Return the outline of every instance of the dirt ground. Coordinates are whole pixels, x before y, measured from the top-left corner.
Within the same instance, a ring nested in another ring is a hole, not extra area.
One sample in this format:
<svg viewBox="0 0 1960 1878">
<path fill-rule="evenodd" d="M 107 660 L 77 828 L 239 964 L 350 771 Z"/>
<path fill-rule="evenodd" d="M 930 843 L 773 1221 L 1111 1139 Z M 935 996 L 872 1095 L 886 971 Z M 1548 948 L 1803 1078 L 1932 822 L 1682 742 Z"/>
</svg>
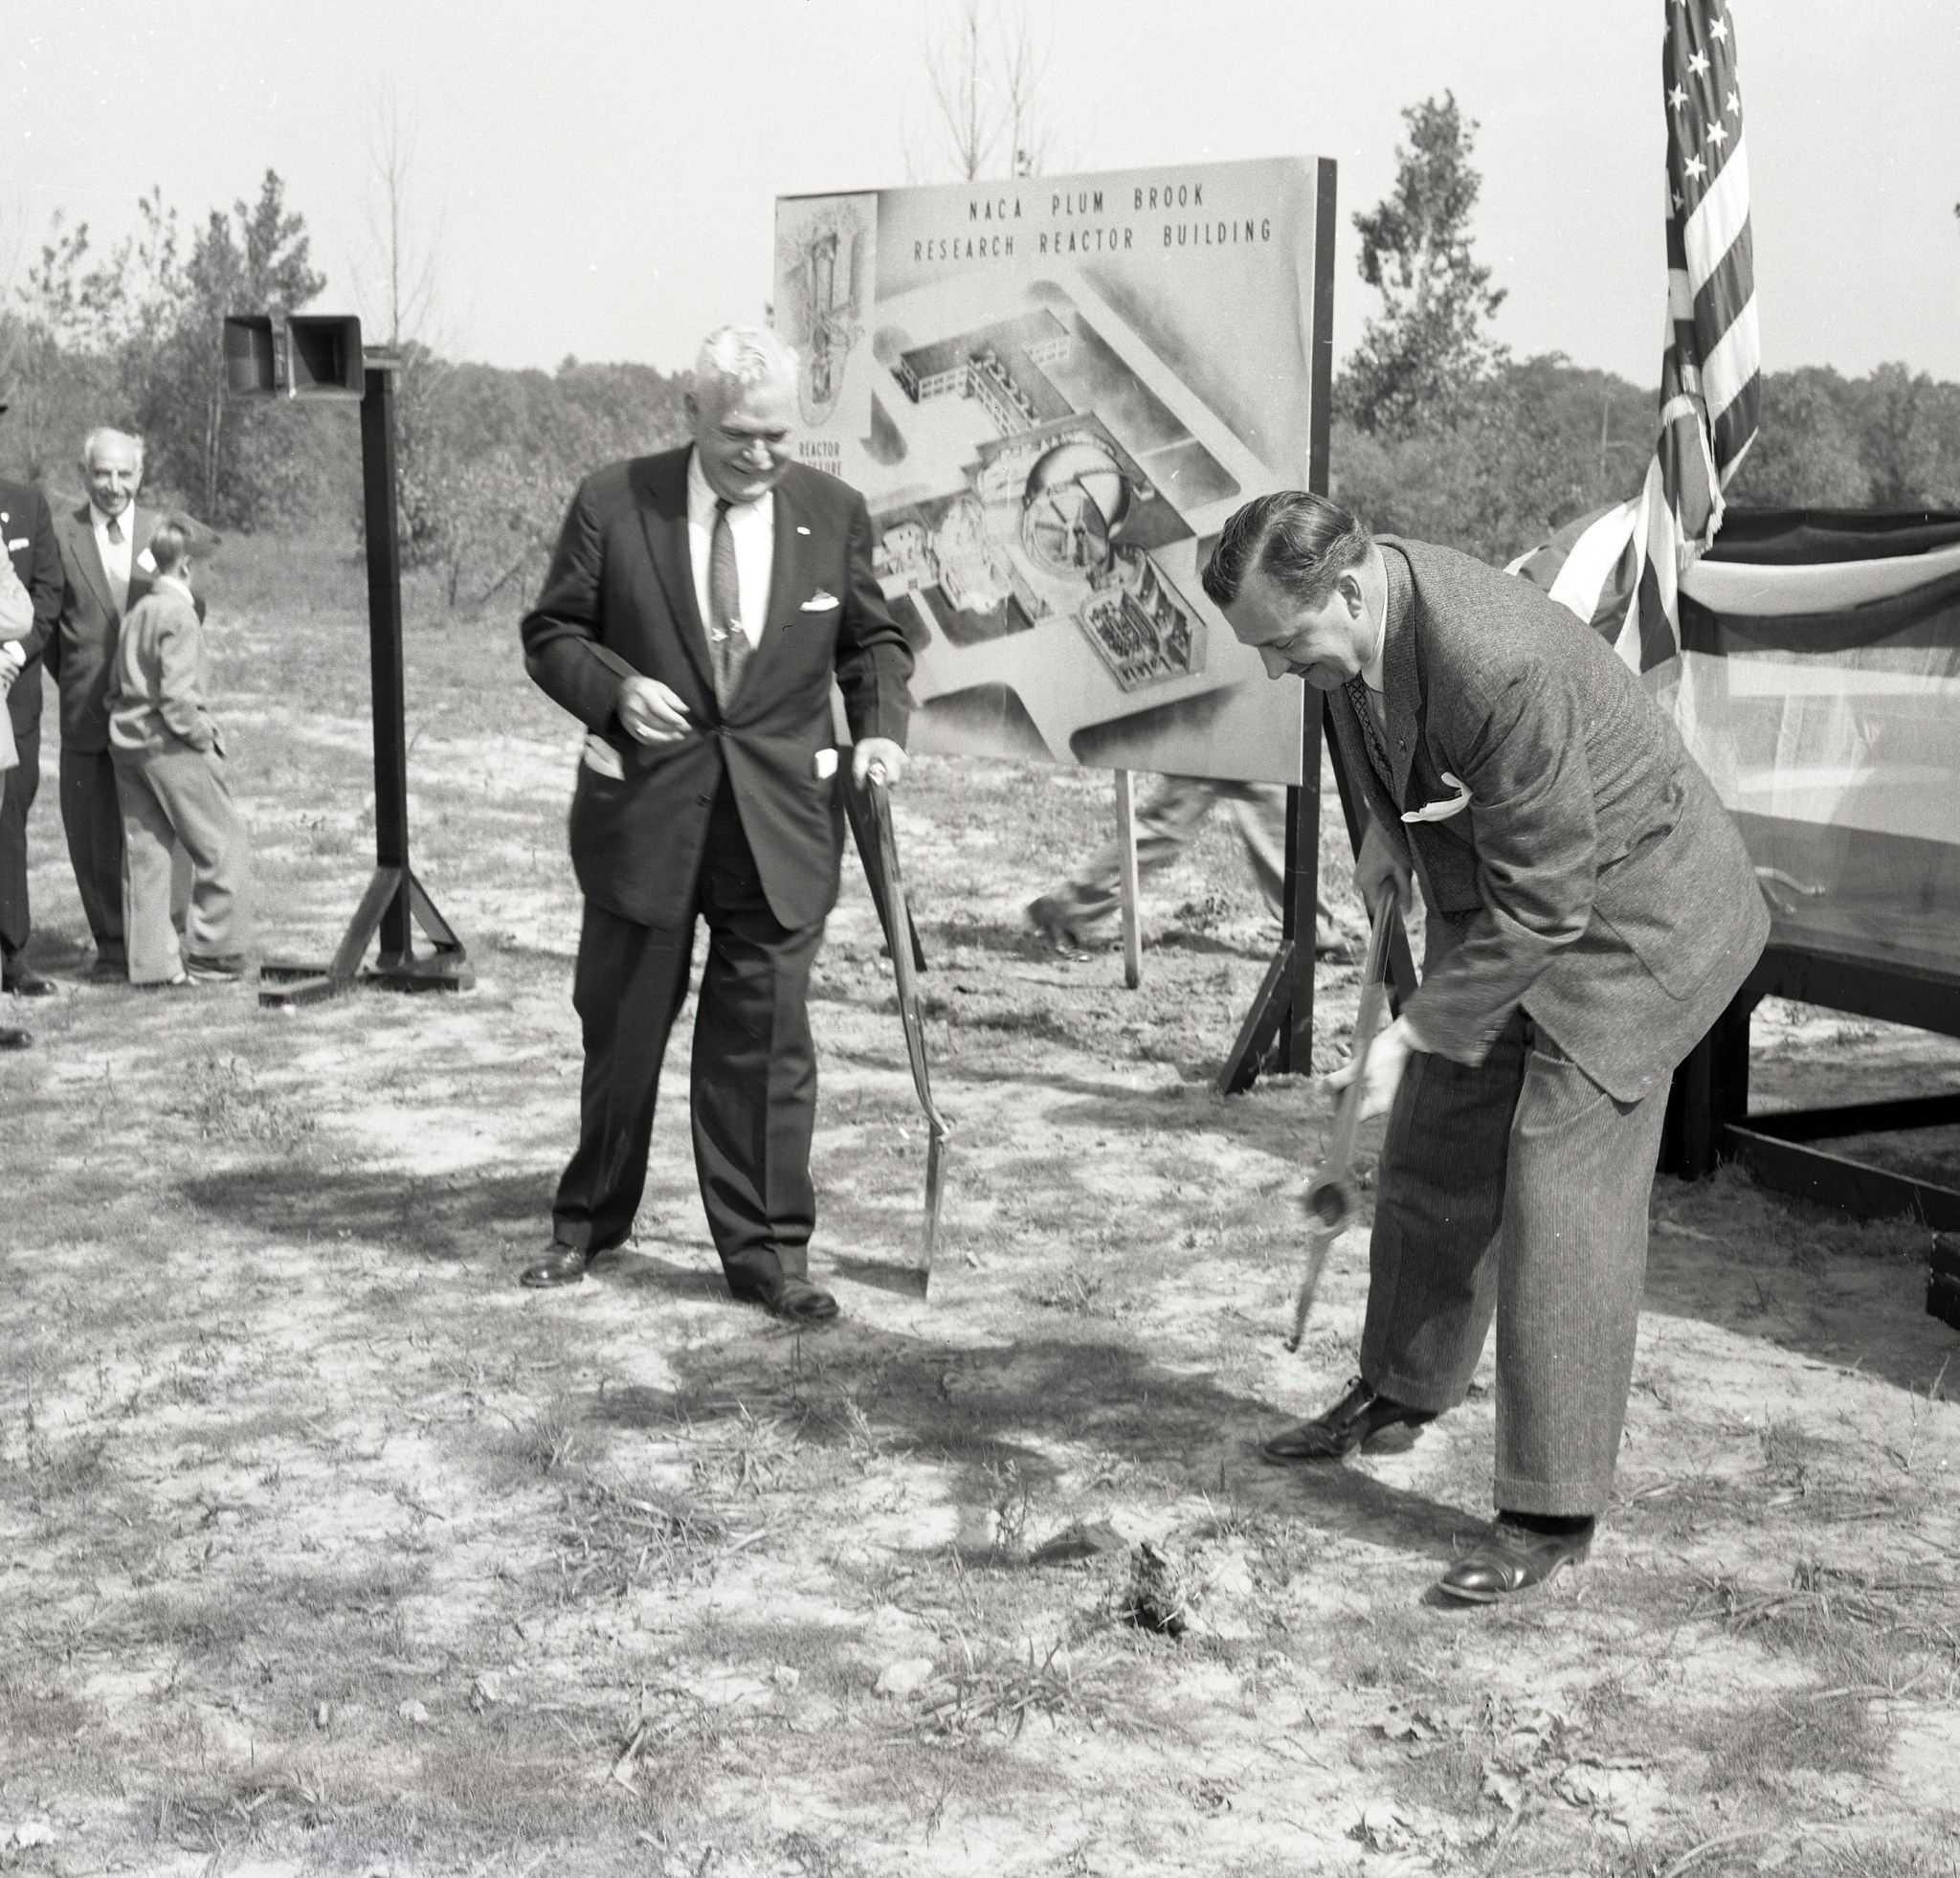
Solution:
<svg viewBox="0 0 1960 1878">
<path fill-rule="evenodd" d="M 1339 1250 L 1303 1352 L 1282 1350 L 1300 1244 L 1295 1192 L 1328 1118 L 1311 1081 L 1280 1078 L 1223 1101 L 1210 1084 L 1274 940 L 1225 825 L 1151 890 L 1144 988 L 1125 993 L 1116 959 L 1046 956 L 1020 930 L 1020 904 L 1106 828 L 1106 777 L 925 759 L 900 798 L 900 828 L 928 954 L 935 1086 L 955 1126 L 946 1237 L 928 1303 L 902 1288 L 918 1233 L 924 1143 L 873 916 L 854 863 L 817 972 L 819 1274 L 835 1282 L 844 1321 L 800 1336 L 726 1299 L 692 1185 L 678 1041 L 637 1240 L 569 1294 L 520 1290 L 574 1125 L 579 1053 L 568 991 L 578 912 L 562 837 L 578 733 L 523 681 L 509 620 L 416 622 L 409 650 L 415 862 L 479 972 L 462 997 L 361 995 L 292 1016 L 259 1011 L 250 986 L 162 995 L 85 983 L 19 1012 L 37 1046 L 0 1061 L 7 1350 L 0 1372 L 0 1871 L 193 1873 L 966 1873 L 1943 1874 L 1960 1871 L 1957 1335 L 1924 1312 L 1927 1235 L 1786 1201 L 1735 1176 L 1656 1183 L 1646 1312 L 1615 1500 L 1588 1566 L 1508 1608 L 1465 1613 L 1432 1600 L 1433 1580 L 1489 1515 L 1490 1380 L 1406 1450 L 1319 1472 L 1260 1466 L 1256 1439 L 1336 1395 L 1352 1374 L 1366 1282 L 1359 1237 Z M 358 569 L 328 545 L 242 543 L 212 568 L 214 631 L 270 955 L 324 953 L 365 884 L 372 837 Z M 1954 1086 L 1960 1047 L 1826 1013 L 1773 1005 L 1758 1019 L 1755 1080 L 1766 1104 Z M 52 748 L 33 825 L 39 963 L 70 973 L 86 936 L 59 847 Z M 1355 996 L 1352 967 L 1323 968 L 1316 1062 L 1338 1061 Z"/>
</svg>

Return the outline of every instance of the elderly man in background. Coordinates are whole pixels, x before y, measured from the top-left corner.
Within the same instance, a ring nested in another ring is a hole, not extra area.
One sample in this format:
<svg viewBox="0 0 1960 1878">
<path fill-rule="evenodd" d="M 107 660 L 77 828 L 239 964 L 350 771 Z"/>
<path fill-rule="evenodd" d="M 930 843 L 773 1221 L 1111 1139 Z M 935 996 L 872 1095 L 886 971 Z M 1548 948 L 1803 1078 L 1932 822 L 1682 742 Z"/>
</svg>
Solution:
<svg viewBox="0 0 1960 1878">
<path fill-rule="evenodd" d="M 55 522 L 64 583 L 59 624 L 46 657 L 58 683 L 61 733 L 59 797 L 71 862 L 97 952 L 96 975 L 122 979 L 127 969 L 122 912 L 124 855 L 122 814 L 109 741 L 107 693 L 121 622 L 130 607 L 150 590 L 154 573 L 145 548 L 159 516 L 136 504 L 144 470 L 143 441 L 112 428 L 92 431 L 84 444 L 81 463 L 88 500 Z"/>
<path fill-rule="evenodd" d="M 835 479 L 791 460 L 797 396 L 797 355 L 766 328 L 731 326 L 703 344 L 686 399 L 692 445 L 600 469 L 582 483 L 568 510 L 540 597 L 521 627 L 527 671 L 589 730 L 570 812 L 570 853 L 586 903 L 573 990 L 586 1052 L 579 1142 L 556 1192 L 551 1242 L 521 1276 L 531 1287 L 577 1283 L 592 1256 L 628 1239 L 643 1190 L 659 1073 L 670 1029 L 686 995 L 697 920 L 710 932 L 693 1040 L 691 1103 L 696 1170 L 712 1237 L 733 1294 L 798 1325 L 835 1317 L 835 1300 L 807 1277 L 815 1202 L 809 1163 L 816 1095 L 815 1053 L 807 1013 L 808 977 L 839 886 L 843 787 L 902 777 L 913 656 L 873 575 L 870 523 L 862 498 Z M 855 744 L 848 783 L 840 775 L 830 704 L 835 682 Z"/>
<path fill-rule="evenodd" d="M 24 998 L 53 995 L 56 985 L 28 966 L 23 955 L 32 928 L 27 862 L 26 819 L 38 791 L 43 657 L 60 617 L 64 589 L 62 564 L 50 507 L 40 489 L 29 484 L 0 479 L 0 540 L 4 540 L 4 562 L 31 599 L 32 616 L 27 632 L 0 644 L 0 692 L 6 693 L 8 728 L 18 759 L 0 795 L 0 990 Z M 0 394 L 0 414 L 7 410 L 7 398 Z"/>
</svg>

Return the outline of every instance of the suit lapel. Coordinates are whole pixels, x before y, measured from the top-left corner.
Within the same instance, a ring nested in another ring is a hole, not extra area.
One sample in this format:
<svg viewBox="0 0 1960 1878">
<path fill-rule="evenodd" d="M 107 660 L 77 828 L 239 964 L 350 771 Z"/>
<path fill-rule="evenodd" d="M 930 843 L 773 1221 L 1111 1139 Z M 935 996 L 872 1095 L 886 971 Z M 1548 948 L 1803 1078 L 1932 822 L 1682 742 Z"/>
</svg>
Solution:
<svg viewBox="0 0 1960 1878">
<path fill-rule="evenodd" d="M 96 593 L 106 616 L 119 619 L 120 612 L 115 603 L 112 587 L 97 545 L 90 507 L 85 502 L 78 510 L 70 514 L 67 520 L 75 545 L 75 558 Z"/>
<path fill-rule="evenodd" d="M 1383 664 L 1384 697 L 1388 745 L 1398 815 L 1409 798 L 1410 776 L 1422 732 L 1422 708 L 1416 642 L 1420 607 L 1407 562 L 1392 545 L 1381 549 L 1390 566 L 1390 615 Z"/>
<path fill-rule="evenodd" d="M 688 527 L 687 488 L 688 451 L 684 449 L 656 461 L 638 490 L 640 517 L 652 562 L 686 652 L 695 664 L 709 699 L 715 695 L 714 677 L 705 630 L 696 599 Z"/>
<path fill-rule="evenodd" d="M 773 504 L 770 592 L 763 633 L 750 662 L 751 667 L 771 652 L 784 632 L 793 623 L 803 587 L 802 563 L 807 534 L 798 534 L 798 524 L 808 525 L 797 495 L 793 471 L 779 483 L 773 493 Z"/>
</svg>

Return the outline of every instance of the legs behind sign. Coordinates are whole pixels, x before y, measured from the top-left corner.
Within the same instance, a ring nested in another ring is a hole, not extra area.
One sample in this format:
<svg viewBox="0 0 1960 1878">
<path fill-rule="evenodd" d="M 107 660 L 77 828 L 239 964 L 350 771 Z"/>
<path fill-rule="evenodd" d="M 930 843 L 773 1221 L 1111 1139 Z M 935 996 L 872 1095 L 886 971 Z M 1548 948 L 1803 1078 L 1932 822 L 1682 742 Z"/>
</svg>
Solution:
<svg viewBox="0 0 1960 1878">
<path fill-rule="evenodd" d="M 1595 1513 L 1608 1500 L 1628 1394 L 1646 1257 L 1647 1208 L 1665 1099 L 1617 1103 L 1519 1013 L 1479 1066 L 1421 1054 L 1412 1057 L 1392 1109 L 1381 1159 L 1359 1380 L 1331 1411 L 1267 1442 L 1270 1459 L 1338 1460 L 1392 1432 L 1402 1438 L 1463 1400 L 1493 1320 L 1497 1326 L 1495 1523 L 1437 1587 L 1445 1597 L 1486 1602 L 1539 1583 L 1586 1556 Z"/>
<path fill-rule="evenodd" d="M 1278 918 L 1282 906 L 1285 845 L 1285 790 L 1283 785 L 1167 775 L 1159 777 L 1138 807 L 1135 819 L 1138 872 L 1144 878 L 1171 864 L 1190 845 L 1215 806 L 1223 801 L 1232 808 L 1248 861 L 1267 907 Z M 1114 838 L 1101 846 L 1078 871 L 1028 905 L 1029 923 L 1052 946 L 1064 952 L 1078 952 L 1113 943 L 1119 931 L 1123 852 Z M 1317 903 L 1316 948 L 1322 953 L 1346 955 L 1350 947 L 1324 892 Z"/>
</svg>

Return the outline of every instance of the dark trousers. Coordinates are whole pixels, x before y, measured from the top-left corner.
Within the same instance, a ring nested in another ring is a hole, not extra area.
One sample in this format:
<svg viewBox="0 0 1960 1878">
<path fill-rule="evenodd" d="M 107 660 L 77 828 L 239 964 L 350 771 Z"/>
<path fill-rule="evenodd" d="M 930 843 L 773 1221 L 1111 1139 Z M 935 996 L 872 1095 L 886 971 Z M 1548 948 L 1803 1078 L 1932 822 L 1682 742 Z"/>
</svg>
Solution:
<svg viewBox="0 0 1960 1878">
<path fill-rule="evenodd" d="M 697 1174 L 712 1237 L 732 1287 L 746 1290 L 785 1273 L 803 1275 L 814 1218 L 814 1195 L 809 1166 L 816 1095 L 815 1053 L 807 1015 L 807 988 L 824 923 L 791 930 L 772 915 L 730 789 L 724 780 L 713 808 L 692 909 L 672 928 L 643 927 L 587 903 L 572 994 L 582 1026 L 585 1060 L 579 1142 L 559 1185 L 553 1212 L 555 1240 L 594 1253 L 618 1244 L 629 1236 L 643 1190 L 661 1064 L 669 1034 L 687 993 L 696 918 L 706 919 L 710 944 L 698 998 L 689 1099 Z"/>
<path fill-rule="evenodd" d="M 1520 1011 L 1478 1067 L 1419 1052 L 1409 1060 L 1391 1112 L 1381 1158 L 1360 1372 L 1372 1389 L 1414 1407 L 1441 1411 L 1462 1401 L 1494 1317 L 1497 1325 L 1495 1503 L 1504 1509 L 1542 1514 L 1593 1514 L 1607 1504 L 1621 1434 L 1645 1273 L 1649 1204 L 1667 1092 L 1622 1104 L 1599 1087 Z"/>
<path fill-rule="evenodd" d="M 122 889 L 124 856 L 122 813 L 114 764 L 108 750 L 76 751 L 63 745 L 59 769 L 60 807 L 71 861 L 79 894 L 100 964 L 122 967 L 126 964 L 122 918 Z"/>
<path fill-rule="evenodd" d="M 18 754 L 18 766 L 5 774 L 4 794 L 0 794 L 0 950 L 11 956 L 24 948 L 32 932 L 32 922 L 29 897 L 26 822 L 39 785 L 40 736 L 38 719 L 24 732 L 17 719 L 12 727 Z M 40 682 L 39 665 L 16 680 L 16 685 Z"/>
</svg>

